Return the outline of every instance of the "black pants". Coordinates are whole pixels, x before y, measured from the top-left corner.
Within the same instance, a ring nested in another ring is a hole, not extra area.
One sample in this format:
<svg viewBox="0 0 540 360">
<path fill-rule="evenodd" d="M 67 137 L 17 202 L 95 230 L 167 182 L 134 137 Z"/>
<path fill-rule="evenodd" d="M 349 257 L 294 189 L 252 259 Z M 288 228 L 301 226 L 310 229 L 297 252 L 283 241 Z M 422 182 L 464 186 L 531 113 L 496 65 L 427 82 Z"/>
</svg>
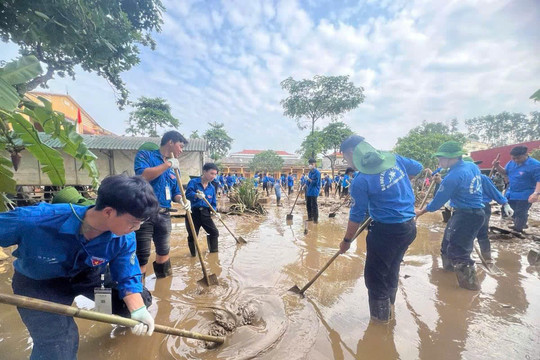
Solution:
<svg viewBox="0 0 540 360">
<path fill-rule="evenodd" d="M 349 187 L 343 187 L 342 192 L 341 190 L 341 195 L 339 196 L 343 197 L 347 196 L 349 192 Z"/>
<path fill-rule="evenodd" d="M 412 219 L 404 223 L 399 223 L 391 224 L 374 222 L 370 225 L 368 234 L 366 239 L 367 247 L 367 253 L 365 267 L 365 283 L 368 290 L 369 298 L 375 300 L 382 300 L 389 299 L 395 292 L 398 286 L 400 264 L 407 249 L 414 240 L 416 236 L 416 222 Z"/>
<path fill-rule="evenodd" d="M 159 214 L 142 224 L 139 230 L 136 231 L 137 248 L 136 253 L 140 266 L 147 265 L 151 250 L 151 241 L 153 240 L 156 250 L 156 254 L 163 256 L 168 255 L 170 250 L 170 237 L 172 226 L 169 212 L 159 213 Z"/>
<path fill-rule="evenodd" d="M 490 203 L 484 203 L 484 221 L 482 226 L 478 232 L 477 237 L 478 242 L 482 253 L 490 253 L 491 249 L 490 242 L 488 235 L 489 224 L 491 215 L 491 207 Z"/>
<path fill-rule="evenodd" d="M 483 225 L 485 213 L 482 207 L 477 209 L 457 209 L 453 212 L 452 216 L 448 222 L 443 236 L 443 240 L 441 246 L 441 254 L 449 258 L 454 264 L 461 263 L 471 265 L 475 262 L 469 257 L 473 249 L 474 240 L 477 236 L 478 232 Z"/>
<path fill-rule="evenodd" d="M 529 200 L 509 200 L 508 202 L 510 206 L 514 211 L 513 219 L 514 221 L 514 226 L 515 230 L 519 231 L 523 230 L 527 223 L 528 217 L 528 211 L 532 204 L 527 201 Z"/>
<path fill-rule="evenodd" d="M 208 247 L 210 252 L 218 252 L 218 242 L 219 232 L 213 221 L 211 217 L 210 209 L 206 207 L 199 207 L 195 208 L 192 208 L 192 217 L 195 230 L 198 236 L 201 226 L 208 233 L 207 240 Z M 192 256 L 196 256 L 196 249 L 194 243 L 194 238 L 192 234 L 191 229 L 189 225 L 188 219 L 186 216 L 186 227 L 188 231 L 188 244 Z"/>
<path fill-rule="evenodd" d="M 324 189 L 325 197 L 328 197 L 330 192 L 330 188 L 331 190 L 330 186 L 325 186 Z"/>
<path fill-rule="evenodd" d="M 288 190 L 288 195 L 290 195 L 293 191 L 293 186 L 291 185 L 289 185 Z"/>
<path fill-rule="evenodd" d="M 317 196 L 306 196 L 306 204 L 308 215 L 308 220 L 312 220 L 317 221 L 319 216 L 318 211 Z"/>
</svg>

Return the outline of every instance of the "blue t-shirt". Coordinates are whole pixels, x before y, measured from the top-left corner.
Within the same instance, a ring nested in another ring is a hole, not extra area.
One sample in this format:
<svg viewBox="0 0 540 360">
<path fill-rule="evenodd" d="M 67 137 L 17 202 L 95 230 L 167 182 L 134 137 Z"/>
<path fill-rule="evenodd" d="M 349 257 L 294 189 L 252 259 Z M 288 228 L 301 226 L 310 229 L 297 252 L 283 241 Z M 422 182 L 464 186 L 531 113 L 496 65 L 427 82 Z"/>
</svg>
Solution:
<svg viewBox="0 0 540 360">
<path fill-rule="evenodd" d="M 432 201 L 425 208 L 431 212 L 439 210 L 449 199 L 452 207 L 459 209 L 475 209 L 484 207 L 482 199 L 482 180 L 480 171 L 475 163 L 459 161 L 450 168 L 447 175 L 443 179 Z"/>
<path fill-rule="evenodd" d="M 77 216 L 82 219 L 89 207 L 73 205 L 73 211 L 69 204 L 52 204 L 42 203 L 36 206 L 21 207 L 9 212 L 0 213 L 0 246 L 5 247 L 15 245 L 19 246 L 12 254 L 17 258 L 14 262 L 15 270 L 25 276 L 35 280 L 44 280 L 65 277 L 73 277 L 81 272 L 90 268 L 100 268 L 101 273 L 105 273 L 107 263 L 109 264 L 112 280 L 118 282 L 119 298 L 124 298 L 127 292 L 136 293 L 142 293 L 142 285 L 139 264 L 136 255 L 136 244 L 134 232 L 122 236 L 118 236 L 108 231 L 88 242 L 80 232 L 81 223 Z"/>
<path fill-rule="evenodd" d="M 349 187 L 349 186 L 351 182 L 349 175 L 344 175 L 342 182 L 342 187 L 345 188 Z"/>
<path fill-rule="evenodd" d="M 414 176 L 422 171 L 422 165 L 417 161 L 396 155 L 396 162 L 395 166 L 378 174 L 370 174 L 360 173 L 355 177 L 351 186 L 350 192 L 353 203 L 350 212 L 349 220 L 360 223 L 365 219 L 367 211 L 375 222 L 385 223 L 403 223 L 415 217 L 414 206 L 415 198 L 409 176 Z"/>
<path fill-rule="evenodd" d="M 215 210 L 217 205 L 216 200 L 216 195 L 214 187 L 208 184 L 205 190 L 202 184 L 201 178 L 195 178 L 190 180 L 186 189 L 186 198 L 190 201 L 193 208 L 198 207 L 204 207 L 209 208 L 205 201 L 196 197 L 197 190 L 204 192 L 206 198 Z"/>
<path fill-rule="evenodd" d="M 308 174 L 308 179 L 312 180 L 311 181 L 307 181 L 307 196 L 319 196 L 320 192 L 321 182 L 321 175 L 318 169 L 317 168 L 313 168 Z"/>
<path fill-rule="evenodd" d="M 533 158 L 529 157 L 525 162 L 520 165 L 517 164 L 512 160 L 506 164 L 505 169 L 507 175 L 509 179 L 509 186 L 506 192 L 506 197 L 510 200 L 527 200 L 532 193 L 534 192 L 537 182 L 540 182 L 540 162 Z"/>
<path fill-rule="evenodd" d="M 165 208 L 170 208 L 172 199 L 177 195 L 181 194 L 175 174 L 173 170 L 169 168 L 166 170 L 159 176 L 151 181 L 150 183 L 159 202 L 160 207 Z M 159 150 L 142 150 L 137 152 L 134 163 L 134 170 L 136 175 L 142 175 L 144 169 L 158 166 L 164 163 L 164 160 Z"/>
<path fill-rule="evenodd" d="M 294 179 L 292 175 L 289 175 L 287 178 L 289 188 L 290 186 L 291 188 L 294 184 Z"/>
<path fill-rule="evenodd" d="M 508 201 L 503 195 L 495 186 L 490 178 L 483 174 L 481 175 L 482 181 L 482 185 L 483 203 L 488 203 L 492 200 L 496 201 L 498 204 L 502 205 L 508 202 Z"/>
</svg>

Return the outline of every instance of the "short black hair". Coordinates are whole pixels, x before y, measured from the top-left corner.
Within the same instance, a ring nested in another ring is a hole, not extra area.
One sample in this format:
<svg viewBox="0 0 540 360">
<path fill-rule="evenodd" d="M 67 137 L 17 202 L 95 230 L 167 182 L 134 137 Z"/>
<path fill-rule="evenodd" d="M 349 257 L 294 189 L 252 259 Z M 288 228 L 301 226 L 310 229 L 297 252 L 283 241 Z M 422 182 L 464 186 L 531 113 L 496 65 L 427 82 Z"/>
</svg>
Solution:
<svg viewBox="0 0 540 360">
<path fill-rule="evenodd" d="M 364 137 L 357 135 L 351 135 L 341 143 L 340 150 L 341 153 L 343 153 L 348 149 L 356 147 L 360 142 L 364 141 Z"/>
<path fill-rule="evenodd" d="M 348 167 L 345 172 L 345 174 L 352 173 L 356 172 L 355 171 L 352 167 Z"/>
<path fill-rule="evenodd" d="M 528 148 L 525 146 L 517 146 L 511 149 L 513 150 L 510 151 L 510 155 L 515 156 L 519 156 L 527 154 Z"/>
<path fill-rule="evenodd" d="M 108 206 L 116 210 L 118 215 L 122 215 L 127 213 L 138 219 L 147 219 L 157 214 L 159 207 L 159 203 L 152 187 L 142 176 L 129 176 L 123 175 L 114 175 L 106 177 L 102 182 L 98 190 L 95 209 L 102 210 Z"/>
<path fill-rule="evenodd" d="M 312 164 L 315 163 L 316 165 L 317 161 L 315 159 L 311 158 L 308 160 L 308 164 Z"/>
<path fill-rule="evenodd" d="M 170 139 L 174 143 L 180 142 L 184 144 L 188 144 L 188 140 L 182 135 L 177 131 L 172 130 L 167 132 L 162 136 L 160 145 L 163 146 L 169 142 Z"/>
<path fill-rule="evenodd" d="M 202 169 L 203 171 L 207 171 L 212 169 L 218 171 L 220 171 L 219 170 L 216 164 L 214 163 L 209 162 L 204 164 Z"/>
</svg>

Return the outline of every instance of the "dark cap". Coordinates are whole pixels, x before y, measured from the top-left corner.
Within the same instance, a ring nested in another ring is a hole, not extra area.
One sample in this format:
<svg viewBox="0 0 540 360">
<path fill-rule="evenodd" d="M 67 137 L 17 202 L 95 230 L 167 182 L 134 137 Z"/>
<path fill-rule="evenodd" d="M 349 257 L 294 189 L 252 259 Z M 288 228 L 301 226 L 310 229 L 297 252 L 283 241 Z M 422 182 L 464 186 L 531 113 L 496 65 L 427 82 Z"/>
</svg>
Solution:
<svg viewBox="0 0 540 360">
<path fill-rule="evenodd" d="M 510 151 L 510 155 L 514 156 L 518 156 L 527 154 L 528 148 L 525 146 L 516 146 Z"/>
<path fill-rule="evenodd" d="M 357 135 L 351 135 L 342 142 L 340 147 L 340 151 L 342 154 L 345 150 L 356 147 L 356 145 L 363 141 L 364 141 L 364 137 Z"/>
<path fill-rule="evenodd" d="M 316 160 L 312 158 L 311 157 L 308 161 L 308 164 L 311 164 L 316 163 Z"/>
</svg>

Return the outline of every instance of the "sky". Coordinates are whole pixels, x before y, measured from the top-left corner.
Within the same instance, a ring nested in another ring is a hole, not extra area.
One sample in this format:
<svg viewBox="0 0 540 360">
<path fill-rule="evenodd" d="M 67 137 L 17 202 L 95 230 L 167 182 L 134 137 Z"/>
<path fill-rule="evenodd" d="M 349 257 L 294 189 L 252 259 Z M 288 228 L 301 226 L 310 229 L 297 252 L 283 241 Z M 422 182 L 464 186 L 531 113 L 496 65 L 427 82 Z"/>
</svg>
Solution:
<svg viewBox="0 0 540 360">
<path fill-rule="evenodd" d="M 506 111 L 527 113 L 540 110 L 540 104 L 528 99 L 540 86 L 540 2 L 533 0 L 394 0 L 305 0 L 251 0 L 233 1 L 191 0 L 187 1 L 163 0 L 166 9 L 161 33 L 155 34 L 156 51 L 141 47 L 140 64 L 122 74 L 133 102 L 140 96 L 165 98 L 171 106 L 173 115 L 181 121 L 180 132 L 187 136 L 196 129 L 200 134 L 209 128 L 208 122 L 222 122 L 233 140 L 232 152 L 248 149 L 297 151 L 309 130 L 299 130 L 294 120 L 284 116 L 280 101 L 288 95 L 280 86 L 280 82 L 290 76 L 297 80 L 311 78 L 316 75 L 349 75 L 353 84 L 364 87 L 365 101 L 341 119 L 355 132 L 379 149 L 392 149 L 398 139 L 424 120 L 448 123 L 456 117 L 465 132 L 464 119 Z M 104 79 L 78 68 L 75 81 L 58 77 L 48 82 L 50 92 L 70 94 L 101 125 L 119 135 L 124 134 L 131 109 L 118 110 L 113 90 Z M 0 61 L 17 58 L 17 46 L 0 42 Z M 328 124 L 329 120 L 320 120 L 315 124 L 319 129 Z"/>
</svg>

